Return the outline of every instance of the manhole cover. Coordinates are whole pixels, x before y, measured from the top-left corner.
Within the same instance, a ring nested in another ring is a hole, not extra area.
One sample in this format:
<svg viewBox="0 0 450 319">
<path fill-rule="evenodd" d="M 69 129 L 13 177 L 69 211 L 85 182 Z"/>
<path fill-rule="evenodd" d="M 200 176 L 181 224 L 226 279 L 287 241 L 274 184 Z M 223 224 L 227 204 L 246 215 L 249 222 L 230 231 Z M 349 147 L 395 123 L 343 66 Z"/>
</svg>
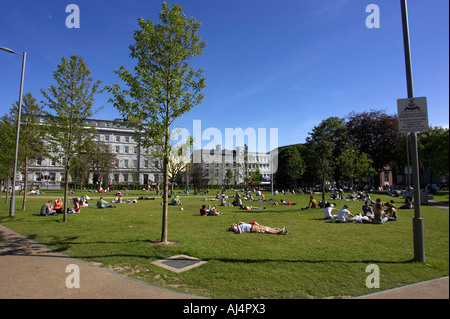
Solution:
<svg viewBox="0 0 450 319">
<path fill-rule="evenodd" d="M 178 255 L 163 259 L 151 263 L 153 264 L 175 272 L 179 273 L 199 266 L 207 262 L 196 258 L 185 255 Z"/>
</svg>

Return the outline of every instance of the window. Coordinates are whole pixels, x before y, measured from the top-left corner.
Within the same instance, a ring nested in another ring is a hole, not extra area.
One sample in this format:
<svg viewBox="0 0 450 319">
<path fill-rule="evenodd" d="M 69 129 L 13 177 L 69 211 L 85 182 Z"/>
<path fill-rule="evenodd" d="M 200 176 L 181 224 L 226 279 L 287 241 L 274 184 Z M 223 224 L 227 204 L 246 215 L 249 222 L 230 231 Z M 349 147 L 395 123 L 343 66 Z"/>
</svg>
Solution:
<svg viewBox="0 0 450 319">
<path fill-rule="evenodd" d="M 116 153 L 119 153 L 120 151 L 120 146 L 116 146 L 115 149 Z"/>
<path fill-rule="evenodd" d="M 129 143 L 129 138 L 127 135 L 125 138 L 125 142 L 128 143 Z"/>
<path fill-rule="evenodd" d="M 124 148 L 124 153 L 127 154 L 129 153 L 129 148 L 130 147 L 126 146 Z"/>
<path fill-rule="evenodd" d="M 116 142 L 120 142 L 120 136 L 116 136 L 115 140 Z"/>
<path fill-rule="evenodd" d="M 124 165 L 123 166 L 124 168 L 128 168 L 128 159 L 125 159 L 123 162 Z"/>
<path fill-rule="evenodd" d="M 108 142 L 109 142 L 109 137 L 107 134 L 105 137 L 105 141 Z"/>
</svg>

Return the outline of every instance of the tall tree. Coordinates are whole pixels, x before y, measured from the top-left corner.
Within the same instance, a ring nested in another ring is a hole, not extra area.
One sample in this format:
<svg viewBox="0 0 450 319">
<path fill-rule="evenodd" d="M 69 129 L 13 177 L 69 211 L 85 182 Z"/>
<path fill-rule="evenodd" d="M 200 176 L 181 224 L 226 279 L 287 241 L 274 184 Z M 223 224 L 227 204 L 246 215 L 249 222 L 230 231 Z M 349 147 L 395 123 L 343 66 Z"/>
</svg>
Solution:
<svg viewBox="0 0 450 319">
<path fill-rule="evenodd" d="M 92 117 L 96 112 L 93 108 L 95 96 L 104 90 L 100 88 L 101 80 L 95 82 L 90 75 L 91 71 L 87 66 L 83 58 L 73 55 L 68 60 L 63 57 L 62 62 L 53 73 L 53 77 L 57 84 L 51 86 L 46 90 L 42 89 L 41 91 L 45 99 L 44 104 L 55 113 L 46 112 L 46 121 L 49 129 L 48 140 L 51 145 L 56 146 L 58 150 L 55 156 L 58 160 L 62 160 L 65 166 L 65 187 L 63 208 L 64 213 L 63 220 L 67 223 L 67 204 L 70 163 L 72 159 L 77 153 L 77 144 L 85 140 L 90 139 L 95 132 L 95 128 L 87 125 L 86 119 Z"/>
<path fill-rule="evenodd" d="M 15 140 L 16 128 L 13 118 L 14 118 L 12 114 L 5 114 L 0 120 L 0 176 L 4 181 L 4 185 L 6 192 L 5 203 L 8 203 L 8 194 L 10 182 L 11 177 L 13 173 L 14 157 L 14 152 L 10 151 L 14 149 L 16 138 Z"/>
<path fill-rule="evenodd" d="M 316 180 L 320 182 L 322 191 L 322 205 L 326 204 L 325 203 L 325 191 L 326 183 L 332 179 L 333 177 L 334 162 L 333 155 L 333 143 L 329 141 L 324 139 L 313 142 L 308 145 L 309 149 L 309 159 L 311 166 L 312 172 L 316 179 Z"/>
<path fill-rule="evenodd" d="M 429 168 L 440 177 L 449 174 L 449 129 L 441 127 L 430 127 L 428 131 L 418 135 L 419 149 L 419 158 L 421 161 L 421 166 L 425 168 Z"/>
<path fill-rule="evenodd" d="M 43 112 L 43 107 L 36 103 L 36 100 L 30 92 L 24 95 L 23 99 L 21 119 L 20 141 L 19 150 L 19 160 L 23 169 L 24 175 L 24 192 L 22 210 L 26 210 L 28 174 L 28 169 L 30 162 L 46 157 L 48 153 L 44 144 L 46 130 L 45 126 L 39 122 Z M 18 105 L 18 101 L 13 106 L 12 111 L 15 115 L 17 119 Z"/>
<path fill-rule="evenodd" d="M 294 186 L 296 187 L 299 180 L 302 176 L 305 170 L 306 166 L 304 159 L 301 153 L 303 145 L 293 145 L 281 149 L 278 155 L 279 164 L 275 177 L 277 182 L 277 186 L 281 187 L 282 186 L 289 187 Z"/>
<path fill-rule="evenodd" d="M 167 3 L 163 3 L 159 17 L 162 23 L 155 24 L 150 20 L 138 19 L 139 29 L 134 34 L 135 44 L 130 46 L 131 53 L 130 57 L 137 60 L 134 75 L 123 67 L 115 71 L 123 82 L 130 88 L 123 91 L 117 83 L 110 90 L 115 98 L 111 99 L 114 105 L 128 120 L 128 124 L 136 129 L 136 137 L 143 147 L 150 147 L 154 145 L 162 145 L 162 153 L 164 172 L 163 212 L 161 242 L 167 243 L 168 207 L 168 190 L 170 151 L 170 135 L 172 122 L 181 116 L 203 100 L 204 96 L 201 92 L 206 86 L 202 69 L 195 70 L 188 65 L 189 60 L 201 54 L 202 50 L 206 44 L 198 34 L 201 24 L 193 17 L 188 19 L 179 3 L 170 7 Z"/>
<path fill-rule="evenodd" d="M 378 110 L 372 110 L 369 112 L 356 113 L 354 112 L 350 113 L 346 124 L 349 134 L 354 142 L 362 152 L 368 154 L 373 161 L 373 167 L 378 171 L 383 169 L 387 165 L 394 166 L 400 156 L 402 135 L 399 133 L 397 116 L 393 115 L 389 115 L 382 111 Z"/>
</svg>

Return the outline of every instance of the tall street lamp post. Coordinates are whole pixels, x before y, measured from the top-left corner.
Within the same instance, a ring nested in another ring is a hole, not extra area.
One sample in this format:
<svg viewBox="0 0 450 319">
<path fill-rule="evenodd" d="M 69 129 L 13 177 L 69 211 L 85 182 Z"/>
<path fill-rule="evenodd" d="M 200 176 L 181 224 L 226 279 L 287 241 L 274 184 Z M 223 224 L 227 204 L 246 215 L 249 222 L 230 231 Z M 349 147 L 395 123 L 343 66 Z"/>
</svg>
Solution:
<svg viewBox="0 0 450 319">
<path fill-rule="evenodd" d="M 423 220 L 421 216 L 420 182 L 418 157 L 417 135 L 414 131 L 411 135 L 412 172 L 414 193 L 414 206 L 415 214 L 413 220 L 413 232 L 414 254 L 414 261 L 425 262 L 425 257 L 424 230 Z M 408 98 L 413 98 L 414 96 L 413 90 L 412 71 L 409 37 L 409 29 L 407 7 L 406 0 L 400 0 L 402 17 L 402 22 L 404 46 L 405 64 L 406 69 L 407 89 Z"/>
<path fill-rule="evenodd" d="M 9 216 L 14 218 L 15 206 L 15 189 L 16 183 L 17 165 L 18 157 L 19 137 L 20 133 L 21 115 L 22 98 L 25 67 L 26 57 L 26 52 L 18 53 L 8 48 L 0 47 L 0 50 L 15 54 L 22 56 L 22 64 L 21 79 L 20 86 L 19 101 L 17 118 L 16 139 L 15 150 L 14 167 L 13 172 L 12 191 L 10 205 L 10 209 Z"/>
</svg>

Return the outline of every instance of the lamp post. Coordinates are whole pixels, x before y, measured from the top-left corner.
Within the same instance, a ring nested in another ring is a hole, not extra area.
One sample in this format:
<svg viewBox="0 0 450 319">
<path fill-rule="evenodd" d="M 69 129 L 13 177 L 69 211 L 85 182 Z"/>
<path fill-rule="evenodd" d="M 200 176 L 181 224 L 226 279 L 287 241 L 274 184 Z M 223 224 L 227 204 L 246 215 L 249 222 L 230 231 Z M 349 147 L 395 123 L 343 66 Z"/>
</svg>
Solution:
<svg viewBox="0 0 450 319">
<path fill-rule="evenodd" d="M 18 155 L 19 137 L 20 133 L 21 115 L 22 98 L 25 67 L 26 57 L 26 52 L 18 53 L 8 48 L 0 47 L 0 50 L 15 54 L 22 56 L 22 66 L 21 77 L 20 88 L 19 101 L 17 118 L 16 139 L 15 150 L 14 165 L 13 174 L 12 191 L 10 205 L 10 209 L 9 216 L 14 218 L 15 206 L 15 191 L 16 181 L 17 167 Z"/>
<path fill-rule="evenodd" d="M 421 214 L 420 184 L 419 171 L 417 138 L 416 131 L 411 134 L 412 173 L 414 193 L 414 208 L 415 212 L 413 220 L 413 232 L 414 254 L 414 261 L 425 262 L 424 226 Z M 408 17 L 406 0 L 401 0 L 402 26 L 403 30 L 404 50 L 408 98 L 414 98 L 413 88 L 412 70 L 410 50 Z"/>
</svg>

